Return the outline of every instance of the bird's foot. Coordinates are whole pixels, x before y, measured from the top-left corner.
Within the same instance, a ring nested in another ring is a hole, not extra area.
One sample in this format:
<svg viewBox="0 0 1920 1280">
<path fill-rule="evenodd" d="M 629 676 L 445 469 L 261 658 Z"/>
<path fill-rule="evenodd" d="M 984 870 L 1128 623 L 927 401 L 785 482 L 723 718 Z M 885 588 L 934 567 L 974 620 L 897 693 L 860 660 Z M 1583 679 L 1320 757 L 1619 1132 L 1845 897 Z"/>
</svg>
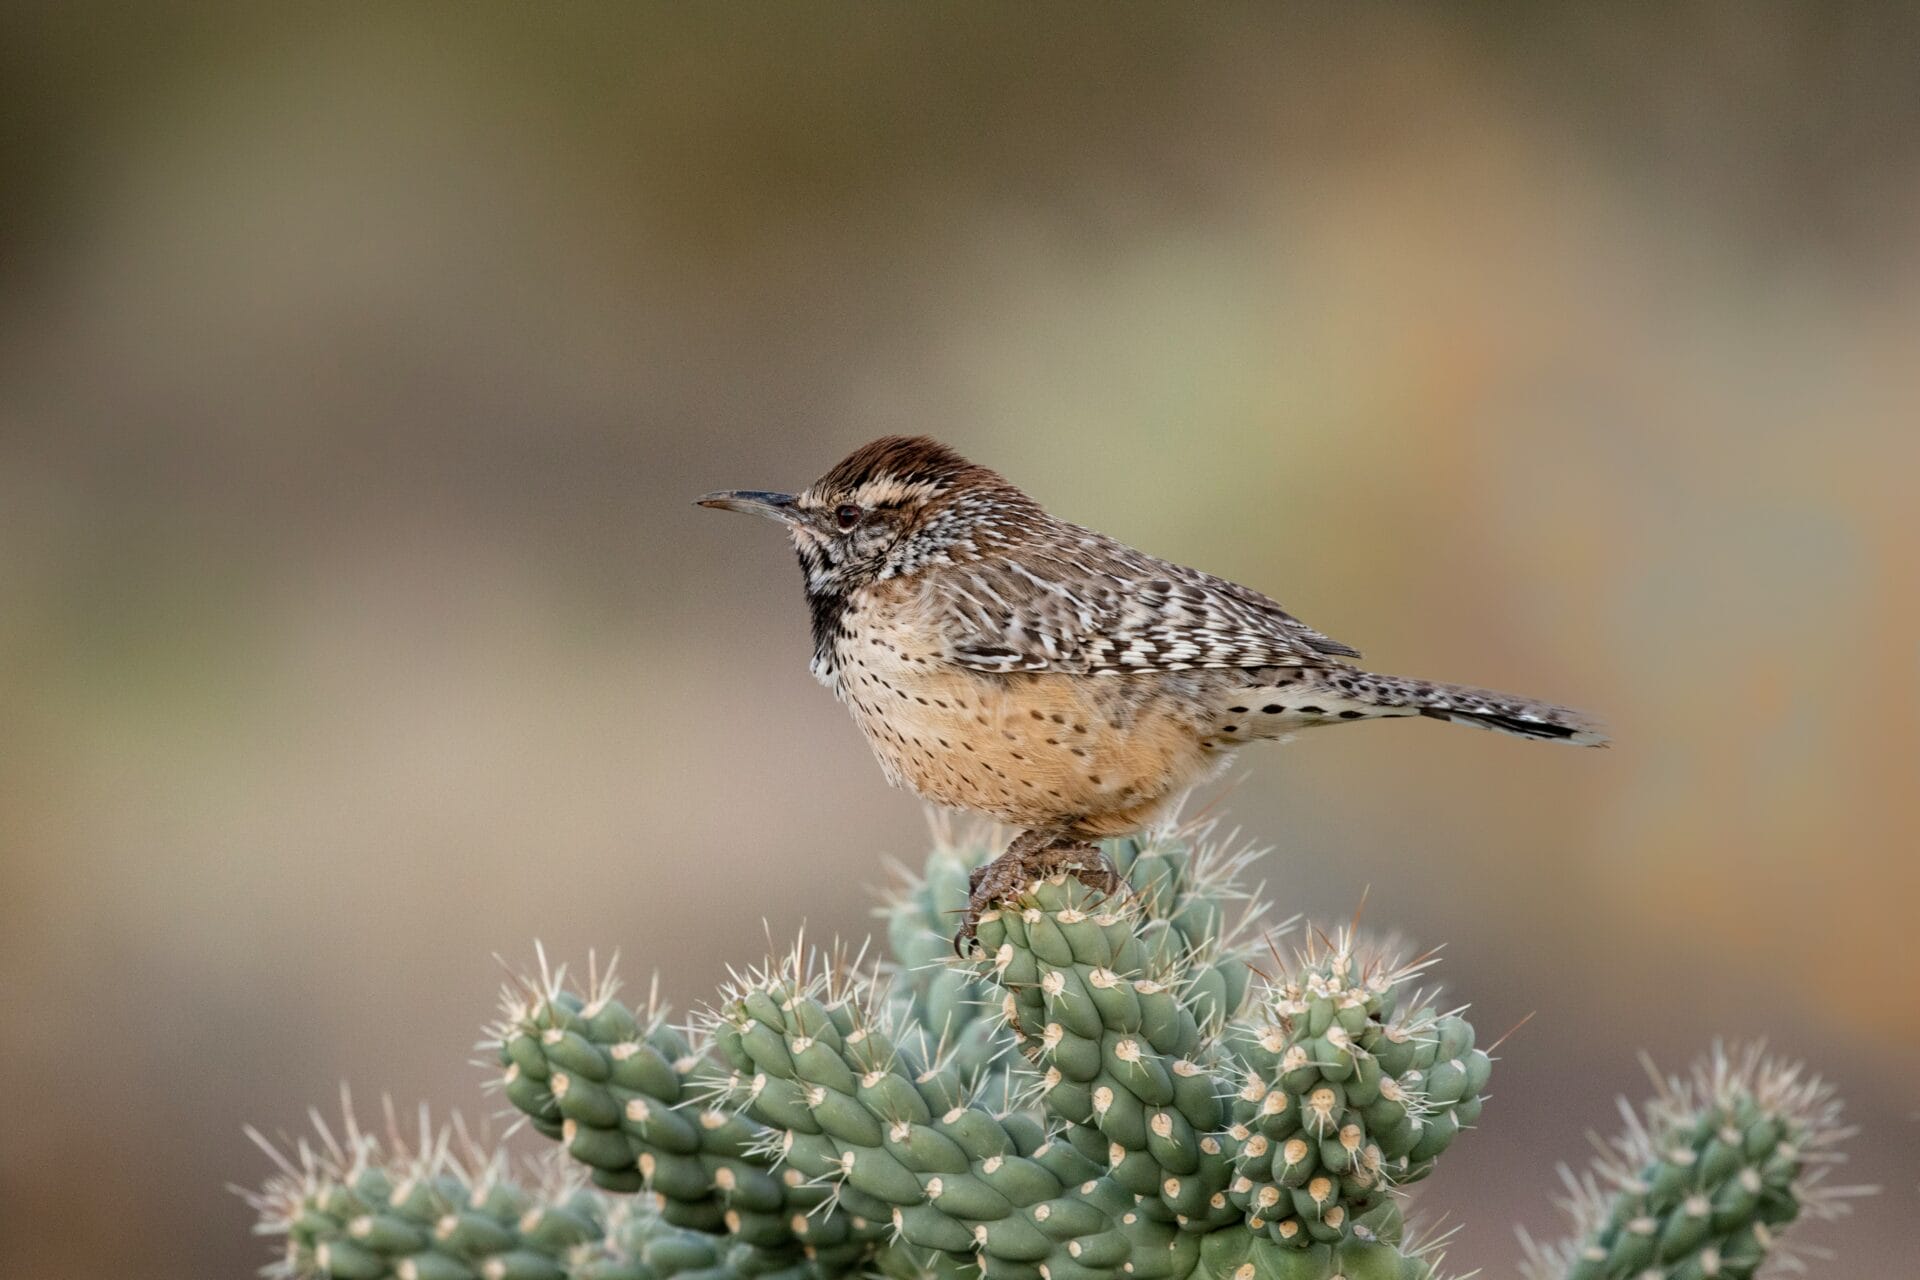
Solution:
<svg viewBox="0 0 1920 1280">
<path fill-rule="evenodd" d="M 970 872 L 970 900 L 953 943 L 956 954 L 964 958 L 971 947 L 980 917 L 1034 882 L 1063 872 L 1108 895 L 1117 892 L 1125 885 L 1110 860 L 1093 844 L 1044 833 L 1027 832 L 1016 838 L 1002 855 Z"/>
</svg>

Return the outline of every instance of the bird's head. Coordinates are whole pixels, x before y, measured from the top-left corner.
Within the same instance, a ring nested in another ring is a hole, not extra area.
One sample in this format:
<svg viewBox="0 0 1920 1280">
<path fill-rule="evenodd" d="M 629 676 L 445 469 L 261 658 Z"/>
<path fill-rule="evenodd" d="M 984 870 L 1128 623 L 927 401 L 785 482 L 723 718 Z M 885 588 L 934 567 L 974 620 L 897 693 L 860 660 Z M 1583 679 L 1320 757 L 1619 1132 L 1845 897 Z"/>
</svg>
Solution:
<svg viewBox="0 0 1920 1280">
<path fill-rule="evenodd" d="M 1017 533 L 1019 521 L 1040 516 L 1039 508 L 995 472 L 971 463 L 946 446 L 925 437 L 885 437 L 856 450 L 802 492 L 726 491 L 703 496 L 698 505 L 759 515 L 776 521 L 786 528 L 805 576 L 809 596 L 844 596 L 867 584 L 914 573 L 926 565 L 974 556 Z"/>
</svg>

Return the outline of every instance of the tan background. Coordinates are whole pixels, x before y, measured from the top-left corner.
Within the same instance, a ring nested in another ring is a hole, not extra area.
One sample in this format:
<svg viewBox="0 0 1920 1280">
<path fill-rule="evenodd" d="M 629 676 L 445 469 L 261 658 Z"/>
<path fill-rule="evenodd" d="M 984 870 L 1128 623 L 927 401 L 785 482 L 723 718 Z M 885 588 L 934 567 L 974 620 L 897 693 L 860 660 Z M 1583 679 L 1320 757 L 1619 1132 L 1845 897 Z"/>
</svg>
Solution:
<svg viewBox="0 0 1920 1280">
<path fill-rule="evenodd" d="M 1840 1079 L 1863 1126 L 1853 1177 L 1890 1186 L 1829 1243 L 1834 1277 L 1912 1274 L 1920 1025 L 1914 922 L 1920 830 L 1920 20 L 1911 6 L 1485 6 L 1455 15 L 1345 7 L 1322 21 L 1255 22 L 1249 9 L 1003 8 L 398 6 L 300 21 L 279 5 L 161 21 L 10 5 L 0 33 L 0 973 L 6 1106 L 0 1132 L 0 1271 L 10 1278 L 240 1276 L 267 1257 L 223 1183 L 264 1173 L 240 1126 L 294 1127 L 337 1083 L 484 1112 L 469 1054 L 505 957 L 618 946 L 687 1005 L 775 930 L 863 931 L 881 856 L 921 848 L 920 806 L 885 789 L 851 725 L 809 678 L 796 572 L 770 529 L 692 508 L 703 489 L 801 484 L 869 436 L 927 430 L 1008 473 L 1064 515 L 1268 590 L 1387 669 L 1507 686 L 1603 711 L 1620 736 L 1611 753 L 1574 753 L 1428 724 L 1363 726 L 1249 754 L 1232 818 L 1278 850 L 1263 865 L 1286 909 L 1345 914 L 1370 884 L 1370 919 L 1447 945 L 1447 977 L 1488 1028 L 1539 1015 L 1507 1049 L 1483 1130 L 1461 1144 L 1422 1199 L 1465 1225 L 1453 1259 L 1509 1275 L 1515 1222 L 1550 1228 L 1549 1173 L 1637 1082 L 1638 1047 L 1677 1065 L 1715 1036 L 1764 1034 Z"/>
</svg>

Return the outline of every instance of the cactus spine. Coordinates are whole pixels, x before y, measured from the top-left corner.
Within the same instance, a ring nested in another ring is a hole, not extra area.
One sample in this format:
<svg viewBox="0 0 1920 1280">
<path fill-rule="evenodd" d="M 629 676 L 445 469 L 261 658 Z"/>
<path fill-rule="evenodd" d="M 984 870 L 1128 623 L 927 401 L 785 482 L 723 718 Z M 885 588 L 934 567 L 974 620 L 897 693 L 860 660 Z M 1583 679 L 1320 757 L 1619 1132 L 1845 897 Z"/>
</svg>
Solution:
<svg viewBox="0 0 1920 1280">
<path fill-rule="evenodd" d="M 1431 960 L 1405 962 L 1343 930 L 1284 953 L 1260 927 L 1264 907 L 1237 883 L 1248 858 L 1166 836 L 1108 846 L 1125 887 L 1106 898 L 1069 876 L 1037 882 L 979 921 L 977 954 L 955 962 L 945 940 L 984 846 L 943 845 L 888 911 L 889 959 L 803 948 L 736 975 L 718 1000 L 686 1026 L 671 1025 L 655 999 L 630 1008 L 610 975 L 591 970 L 581 991 L 547 968 L 509 989 L 489 1043 L 505 1098 L 585 1179 L 544 1175 L 530 1191 L 497 1160 L 451 1158 L 446 1140 L 390 1155 L 357 1131 L 300 1152 L 255 1200 L 264 1230 L 287 1238 L 279 1274 L 361 1280 L 725 1280 L 732 1277 L 826 1280 L 858 1273 L 919 1280 L 1430 1280 L 1438 1260 L 1404 1224 L 1399 1198 L 1480 1115 L 1493 1063 L 1464 1017 L 1413 986 Z M 1535 1280 L 1750 1276 L 1796 1211 L 1838 1202 L 1811 1189 L 1834 1134 L 1829 1095 L 1782 1067 L 1722 1058 L 1700 1080 L 1672 1084 L 1605 1172 L 1575 1183 L 1579 1240 L 1532 1251 Z"/>
</svg>

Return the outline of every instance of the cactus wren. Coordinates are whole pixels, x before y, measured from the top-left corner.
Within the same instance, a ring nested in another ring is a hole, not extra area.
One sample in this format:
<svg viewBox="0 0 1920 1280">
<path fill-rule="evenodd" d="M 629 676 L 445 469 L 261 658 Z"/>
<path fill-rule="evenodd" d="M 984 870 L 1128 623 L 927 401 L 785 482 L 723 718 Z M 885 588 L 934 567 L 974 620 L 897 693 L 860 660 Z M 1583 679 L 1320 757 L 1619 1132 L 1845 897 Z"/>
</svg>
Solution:
<svg viewBox="0 0 1920 1280">
<path fill-rule="evenodd" d="M 738 490 L 707 495 L 699 505 L 761 515 L 783 524 L 799 557 L 812 621 L 812 673 L 847 705 L 890 780 L 942 805 L 987 814 L 1022 831 L 1004 855 L 976 873 L 972 905 L 955 946 L 962 946 L 978 913 L 1043 872 L 1064 869 L 1104 885 L 1111 871 L 1089 841 L 1134 832 L 1244 744 L 1322 725 L 1393 716 L 1422 716 L 1543 740 L 1601 746 L 1605 736 L 1582 714 L 1503 693 L 1372 673 L 1350 663 L 1359 652 L 1312 629 L 1257 591 L 1144 554 L 1099 533 L 1056 519 L 1009 481 L 928 438 L 888 437 L 859 448 L 799 495 Z"/>
</svg>

